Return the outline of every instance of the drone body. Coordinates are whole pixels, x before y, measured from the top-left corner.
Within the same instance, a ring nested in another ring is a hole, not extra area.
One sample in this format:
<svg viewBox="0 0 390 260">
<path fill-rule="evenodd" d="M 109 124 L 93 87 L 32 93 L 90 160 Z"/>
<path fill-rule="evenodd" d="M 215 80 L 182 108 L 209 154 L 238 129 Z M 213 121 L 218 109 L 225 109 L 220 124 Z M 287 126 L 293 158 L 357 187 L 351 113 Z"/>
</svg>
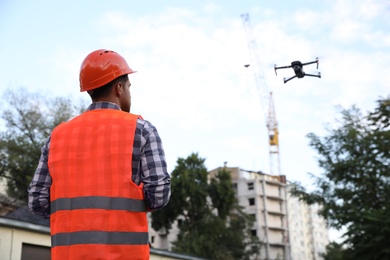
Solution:
<svg viewBox="0 0 390 260">
<path fill-rule="evenodd" d="M 276 70 L 278 69 L 293 68 L 295 74 L 296 75 L 289 78 L 284 78 L 284 83 L 288 82 L 289 81 L 294 78 L 302 78 L 305 76 L 309 76 L 321 78 L 321 76 L 320 72 L 316 75 L 312 74 L 308 74 L 303 71 L 303 66 L 311 64 L 317 63 L 317 68 L 318 70 L 319 61 L 318 56 L 315 61 L 303 63 L 299 61 L 294 61 L 290 64 L 292 65 L 277 67 L 275 63 L 274 68 L 276 76 L 277 74 Z"/>
</svg>

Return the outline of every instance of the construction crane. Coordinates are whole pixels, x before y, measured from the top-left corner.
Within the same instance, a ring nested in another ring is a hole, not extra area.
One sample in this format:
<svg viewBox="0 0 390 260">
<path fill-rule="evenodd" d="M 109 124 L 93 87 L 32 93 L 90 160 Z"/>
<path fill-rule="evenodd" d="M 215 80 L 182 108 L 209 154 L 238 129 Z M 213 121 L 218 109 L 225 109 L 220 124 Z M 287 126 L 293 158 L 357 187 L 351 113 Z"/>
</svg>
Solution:
<svg viewBox="0 0 390 260">
<path fill-rule="evenodd" d="M 261 61 L 257 47 L 252 27 L 249 18 L 249 14 L 241 14 L 246 34 L 248 46 L 250 52 L 252 68 L 253 68 L 255 79 L 255 84 L 261 100 L 261 105 L 265 116 L 268 133 L 268 138 L 270 161 L 270 174 L 282 177 L 280 170 L 279 147 L 279 133 L 272 93 L 268 88 L 262 70 Z M 284 193 L 285 208 L 282 219 L 284 229 L 283 233 L 284 255 L 283 259 L 288 260 L 290 259 L 290 251 L 288 226 L 287 193 Z M 263 242 L 265 243 L 265 259 L 270 259 L 270 250 L 271 244 L 268 232 L 272 228 L 268 226 L 268 212 L 267 199 L 263 195 L 264 202 L 263 209 L 265 238 Z M 284 181 L 280 180 L 282 183 L 286 181 L 284 176 Z M 250 66 L 243 65 L 248 68 Z"/>
<path fill-rule="evenodd" d="M 258 50 L 253 31 L 249 18 L 249 14 L 245 13 L 246 14 L 241 14 L 247 39 L 248 46 L 250 54 L 251 62 L 254 74 L 256 87 L 259 94 L 261 100 L 260 100 L 265 120 L 266 118 L 266 125 L 268 132 L 268 138 L 270 161 L 270 175 L 280 175 L 279 142 L 279 137 L 278 124 L 276 118 L 276 114 L 273 99 L 272 93 L 268 87 L 263 73 Z M 247 68 L 249 67 L 248 63 L 247 65 L 243 65 Z"/>
</svg>

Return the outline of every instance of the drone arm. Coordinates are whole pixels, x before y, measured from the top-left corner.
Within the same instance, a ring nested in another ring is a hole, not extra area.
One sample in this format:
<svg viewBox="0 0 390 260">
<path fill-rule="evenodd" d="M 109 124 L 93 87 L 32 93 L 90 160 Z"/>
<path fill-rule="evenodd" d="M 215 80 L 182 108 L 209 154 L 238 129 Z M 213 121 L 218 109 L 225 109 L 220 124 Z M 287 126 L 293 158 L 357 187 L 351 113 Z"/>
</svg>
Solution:
<svg viewBox="0 0 390 260">
<path fill-rule="evenodd" d="M 275 64 L 274 67 L 275 74 L 277 75 L 277 71 L 278 69 L 282 69 L 291 68 L 291 65 L 285 66 L 276 67 L 278 66 Z"/>
<path fill-rule="evenodd" d="M 295 75 L 291 77 L 286 79 L 285 77 L 284 79 L 284 83 L 286 83 L 291 80 L 297 77 L 296 75 Z"/>
<path fill-rule="evenodd" d="M 318 63 L 318 61 L 314 61 L 310 62 L 302 63 L 302 66 L 311 64 Z"/>
<path fill-rule="evenodd" d="M 310 74 L 305 74 L 305 76 L 308 76 L 321 78 L 321 74 L 319 72 L 318 75 Z"/>
<path fill-rule="evenodd" d="M 285 66 L 276 67 L 276 65 L 274 66 L 275 70 L 278 69 L 282 69 L 289 68 L 293 67 L 291 65 Z"/>
<path fill-rule="evenodd" d="M 316 57 L 316 60 L 311 62 L 303 63 L 302 66 L 316 63 L 317 64 L 317 68 L 318 70 L 319 63 L 319 59 L 320 58 Z"/>
<path fill-rule="evenodd" d="M 275 64 L 274 67 L 275 74 L 277 75 L 277 69 L 280 69 L 291 68 L 291 65 L 285 66 L 276 67 L 278 66 Z"/>
</svg>

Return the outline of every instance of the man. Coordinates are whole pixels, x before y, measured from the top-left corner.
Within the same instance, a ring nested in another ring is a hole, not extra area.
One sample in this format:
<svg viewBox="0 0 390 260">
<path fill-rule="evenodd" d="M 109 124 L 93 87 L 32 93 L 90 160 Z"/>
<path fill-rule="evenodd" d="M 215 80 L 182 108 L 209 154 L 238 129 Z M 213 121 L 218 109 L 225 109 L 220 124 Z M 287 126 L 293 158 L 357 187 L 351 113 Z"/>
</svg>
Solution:
<svg viewBox="0 0 390 260">
<path fill-rule="evenodd" d="M 160 138 L 156 129 L 150 122 L 143 120 L 140 116 L 129 113 L 131 105 L 129 74 L 134 73 L 122 56 L 115 52 L 107 50 L 96 50 L 85 58 L 80 69 L 80 91 L 87 91 L 93 101 L 86 112 L 55 128 L 43 148 L 39 163 L 29 188 L 29 208 L 34 213 L 50 219 L 52 247 L 52 259 L 149 259 L 147 212 L 162 208 L 168 203 L 170 196 L 170 177 L 167 172 L 165 157 Z"/>
</svg>

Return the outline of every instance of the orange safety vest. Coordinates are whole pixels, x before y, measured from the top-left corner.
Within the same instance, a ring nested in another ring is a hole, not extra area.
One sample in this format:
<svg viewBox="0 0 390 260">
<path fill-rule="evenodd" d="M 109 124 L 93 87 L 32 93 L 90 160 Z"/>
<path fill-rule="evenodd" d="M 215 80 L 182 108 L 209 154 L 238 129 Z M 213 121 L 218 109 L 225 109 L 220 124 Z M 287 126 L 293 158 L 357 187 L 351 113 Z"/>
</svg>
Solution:
<svg viewBox="0 0 390 260">
<path fill-rule="evenodd" d="M 118 110 L 108 109 L 100 109 L 85 112 L 79 116 L 55 128 L 51 137 L 48 164 L 52 182 L 50 190 L 51 210 L 50 222 L 52 246 L 52 259 L 105 259 L 149 259 L 148 226 L 142 184 L 138 186 L 131 180 L 132 170 L 132 154 L 136 123 L 138 116 Z"/>
</svg>

